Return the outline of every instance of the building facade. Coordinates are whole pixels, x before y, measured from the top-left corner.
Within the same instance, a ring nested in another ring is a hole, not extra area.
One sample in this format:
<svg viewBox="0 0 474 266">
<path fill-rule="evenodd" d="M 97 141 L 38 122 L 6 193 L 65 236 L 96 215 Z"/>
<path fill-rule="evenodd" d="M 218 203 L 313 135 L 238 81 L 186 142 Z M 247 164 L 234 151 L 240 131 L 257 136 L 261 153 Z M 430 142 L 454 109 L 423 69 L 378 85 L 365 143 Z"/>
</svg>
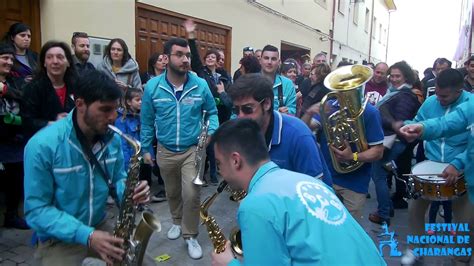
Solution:
<svg viewBox="0 0 474 266">
<path fill-rule="evenodd" d="M 334 29 L 334 36 L 332 54 L 332 59 L 333 65 L 337 65 L 340 61 L 347 61 L 354 64 L 359 63 L 371 62 L 375 63 L 385 61 L 387 56 L 387 45 L 389 40 L 390 18 L 390 12 L 396 11 L 396 7 L 393 1 L 383 0 L 335 0 Z"/>
<path fill-rule="evenodd" d="M 334 66 L 342 59 L 361 64 L 364 60 L 377 62 L 385 59 L 389 27 L 388 12 L 394 1 L 384 0 L 306 0 L 208 0 L 204 1 L 176 0 L 4 0 L 1 7 L 8 16 L 0 20 L 0 30 L 4 33 L 13 22 L 20 21 L 32 25 L 33 37 L 32 49 L 38 51 L 42 44 L 49 40 L 60 40 L 70 43 L 72 32 L 87 32 L 91 37 L 91 61 L 96 64 L 101 60 L 104 46 L 113 38 L 121 38 L 125 40 L 133 57 L 139 62 L 141 71 L 145 70 L 148 57 L 154 52 L 162 52 L 164 42 L 173 37 L 186 37 L 182 23 L 187 19 L 192 18 L 198 25 L 198 45 L 202 53 L 209 48 L 218 48 L 223 50 L 226 56 L 226 68 L 233 71 L 238 68 L 242 53 L 242 48 L 249 46 L 258 49 L 269 43 L 281 49 L 282 60 L 291 57 L 301 62 L 321 52 L 328 54 Z"/>
</svg>

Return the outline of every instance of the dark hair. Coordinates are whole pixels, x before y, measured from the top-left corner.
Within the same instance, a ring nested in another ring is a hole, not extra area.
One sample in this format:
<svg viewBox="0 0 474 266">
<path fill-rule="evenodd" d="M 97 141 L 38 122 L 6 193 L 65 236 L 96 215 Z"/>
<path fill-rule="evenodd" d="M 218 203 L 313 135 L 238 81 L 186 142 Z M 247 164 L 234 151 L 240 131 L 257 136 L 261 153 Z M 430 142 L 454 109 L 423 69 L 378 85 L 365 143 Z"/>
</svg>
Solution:
<svg viewBox="0 0 474 266">
<path fill-rule="evenodd" d="M 123 39 L 117 38 L 113 39 L 112 39 L 106 47 L 105 49 L 104 58 L 108 57 L 111 61 L 111 49 L 113 44 L 115 43 L 119 43 L 121 46 L 123 50 L 123 57 L 121 63 L 122 66 L 126 64 L 128 60 L 132 59 L 131 58 L 131 56 L 129 53 L 128 47 Z"/>
<path fill-rule="evenodd" d="M 353 64 L 348 61 L 340 61 L 337 66 L 337 68 L 344 66 L 353 65 Z"/>
<path fill-rule="evenodd" d="M 71 44 L 74 45 L 75 45 L 77 37 L 78 38 L 89 38 L 88 34 L 84 32 L 74 32 L 71 39 Z"/>
<path fill-rule="evenodd" d="M 151 75 L 155 75 L 154 66 L 157 61 L 158 60 L 160 55 L 163 55 L 159 53 L 153 53 L 148 60 L 147 71 L 147 73 Z"/>
<path fill-rule="evenodd" d="M 279 52 L 278 48 L 272 45 L 267 45 L 263 48 L 262 53 L 262 54 L 267 51 L 274 52 Z"/>
<path fill-rule="evenodd" d="M 76 84 L 75 93 L 75 98 L 82 98 L 87 105 L 89 105 L 97 101 L 112 101 L 120 99 L 122 96 L 122 91 L 115 82 L 105 74 L 99 71 L 95 70 L 86 70 L 81 78 L 77 80 Z"/>
<path fill-rule="evenodd" d="M 122 121 L 124 121 L 127 115 L 130 111 L 130 107 L 127 103 L 128 100 L 132 100 L 134 97 L 139 96 L 143 96 L 143 92 L 141 89 L 135 88 L 128 88 L 125 93 L 125 96 L 123 102 L 124 109 L 122 117 Z"/>
<path fill-rule="evenodd" d="M 282 64 L 281 68 L 281 72 L 282 74 L 286 74 L 290 69 L 296 69 L 297 75 L 298 73 L 298 68 L 296 64 L 292 62 L 286 62 L 286 61 Z"/>
<path fill-rule="evenodd" d="M 468 58 L 464 64 L 467 65 L 468 65 L 472 62 L 470 61 L 474 61 L 474 56 L 472 56 Z"/>
<path fill-rule="evenodd" d="M 438 76 L 436 80 L 436 85 L 441 89 L 443 89 L 450 88 L 454 90 L 458 90 L 462 88 L 464 83 L 464 80 L 462 75 L 458 70 L 449 68 L 441 72 Z"/>
<path fill-rule="evenodd" d="M 451 68 L 452 64 L 452 62 L 445 58 L 438 58 L 435 63 L 434 67 L 433 67 L 435 70 L 436 66 L 437 65 L 448 64 L 448 67 Z"/>
<path fill-rule="evenodd" d="M 240 63 L 244 69 L 244 70 L 246 74 L 253 73 L 260 73 L 261 71 L 261 65 L 257 57 L 252 55 L 252 56 L 243 57 L 240 61 Z"/>
<path fill-rule="evenodd" d="M 229 88 L 227 93 L 231 97 L 232 101 L 234 101 L 244 97 L 251 97 L 255 100 L 259 102 L 266 98 L 271 99 L 272 107 L 269 111 L 273 111 L 273 100 L 274 96 L 273 91 L 273 82 L 271 81 L 260 73 L 244 74 L 236 80 Z"/>
<path fill-rule="evenodd" d="M 169 40 L 164 44 L 163 53 L 167 55 L 170 55 L 172 50 L 172 46 L 175 45 L 182 47 L 188 47 L 188 43 L 185 39 L 181 38 L 172 38 Z"/>
<path fill-rule="evenodd" d="M 401 61 L 394 64 L 390 67 L 388 71 L 389 75 L 393 69 L 397 69 L 401 72 L 405 79 L 405 83 L 409 84 L 410 85 L 414 85 L 415 83 L 415 77 L 414 72 L 411 67 L 410 67 L 406 61 Z"/>
<path fill-rule="evenodd" d="M 204 60 L 205 62 L 205 60 L 210 54 L 214 54 L 216 57 L 216 61 L 219 61 L 221 56 L 220 55 L 218 50 L 213 48 L 208 50 L 207 51 L 205 54 L 203 58 Z"/>
<path fill-rule="evenodd" d="M 0 55 L 7 54 L 15 55 L 15 51 L 13 47 L 9 44 L 5 42 L 0 42 Z"/>
<path fill-rule="evenodd" d="M 64 52 L 69 65 L 64 75 L 64 81 L 68 86 L 74 83 L 75 79 L 76 81 L 77 74 L 75 66 L 70 48 L 70 46 L 65 43 L 60 41 L 56 41 L 52 40 L 47 42 L 42 46 L 39 57 L 39 64 L 37 76 L 47 77 L 47 71 L 45 67 L 45 61 L 46 53 L 52 48 L 57 47 L 61 48 Z"/>
<path fill-rule="evenodd" d="M 10 26 L 8 32 L 4 35 L 3 40 L 11 45 L 15 45 L 14 44 L 12 39 L 18 34 L 22 32 L 27 31 L 29 30 L 31 33 L 31 27 L 23 23 L 18 23 L 15 23 Z"/>
<path fill-rule="evenodd" d="M 233 152 L 237 152 L 243 156 L 245 161 L 251 166 L 255 166 L 262 161 L 269 159 L 268 148 L 266 145 L 265 139 L 258 124 L 251 119 L 233 119 L 222 124 L 215 132 L 213 136 L 213 139 L 220 152 L 221 152 L 225 155 L 228 155 Z"/>
</svg>

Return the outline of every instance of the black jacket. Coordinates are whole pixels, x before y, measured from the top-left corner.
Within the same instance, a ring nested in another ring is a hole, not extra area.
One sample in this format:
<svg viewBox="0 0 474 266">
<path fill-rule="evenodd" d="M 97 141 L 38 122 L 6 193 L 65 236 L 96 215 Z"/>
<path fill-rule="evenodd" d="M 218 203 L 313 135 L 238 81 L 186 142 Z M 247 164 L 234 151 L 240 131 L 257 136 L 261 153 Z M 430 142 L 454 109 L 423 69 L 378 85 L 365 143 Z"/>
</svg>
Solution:
<svg viewBox="0 0 474 266">
<path fill-rule="evenodd" d="M 7 119 L 4 118 L 8 117 L 21 115 L 19 114 L 22 103 L 22 94 L 23 96 L 22 88 L 25 84 L 23 78 L 17 78 L 9 76 L 6 80 L 5 85 L 7 86 L 6 93 L 2 96 L 0 96 L 0 143 L 6 143 L 15 142 L 19 140 L 20 135 L 22 135 L 22 125 L 14 125 L 18 123 L 6 123 Z"/>
<path fill-rule="evenodd" d="M 305 114 L 303 113 L 314 104 L 320 102 L 325 95 L 330 92 L 330 90 L 324 86 L 323 82 L 319 82 L 319 83 L 312 85 L 309 89 L 309 90 L 306 89 L 304 94 L 302 93 L 303 97 L 302 110 L 301 114 Z"/>
<path fill-rule="evenodd" d="M 75 106 L 75 105 L 72 95 L 74 85 L 66 83 L 67 90 L 65 103 L 63 108 L 54 88 L 50 80 L 45 74 L 36 78 L 24 88 L 23 101 L 23 105 L 21 108 L 21 112 L 24 122 L 25 129 L 27 130 L 29 136 L 31 136 L 39 130 L 48 124 L 49 121 L 55 121 L 59 113 L 66 112 L 70 112 Z"/>
<path fill-rule="evenodd" d="M 388 136 L 396 133 L 395 132 L 392 127 L 392 123 L 399 121 L 411 120 L 416 116 L 417 112 L 421 105 L 416 94 L 413 93 L 411 89 L 407 87 L 403 88 L 395 95 L 382 104 L 379 108 L 382 120 L 382 126 L 384 131 L 384 135 Z"/>
<path fill-rule="evenodd" d="M 203 65 L 194 39 L 190 39 L 188 40 L 192 56 L 191 59 L 191 67 L 194 72 L 200 77 L 204 79 L 207 83 L 210 89 L 212 94 L 216 101 L 216 105 L 218 112 L 218 116 L 220 124 L 230 119 L 231 113 L 232 103 L 226 92 L 218 94 L 216 83 L 211 71 L 207 67 Z M 226 88 L 231 84 L 231 80 L 228 79 L 227 75 L 222 75 L 222 73 L 219 69 L 216 73 L 220 74 L 219 81 L 223 83 L 225 88 Z"/>
<path fill-rule="evenodd" d="M 28 61 L 29 66 L 25 65 L 15 58 L 13 66 L 11 70 L 11 75 L 15 77 L 20 77 L 24 78 L 28 76 L 32 76 L 36 71 L 37 67 L 38 57 L 37 53 L 34 52 L 28 49 L 27 49 L 25 54 Z"/>
</svg>

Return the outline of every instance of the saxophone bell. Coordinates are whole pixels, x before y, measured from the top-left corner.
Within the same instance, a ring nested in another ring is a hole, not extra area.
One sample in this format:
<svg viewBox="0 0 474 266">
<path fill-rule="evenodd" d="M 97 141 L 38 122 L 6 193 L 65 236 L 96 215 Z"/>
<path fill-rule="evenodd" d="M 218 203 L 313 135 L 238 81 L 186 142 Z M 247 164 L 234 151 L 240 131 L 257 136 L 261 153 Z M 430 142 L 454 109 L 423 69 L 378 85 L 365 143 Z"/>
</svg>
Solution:
<svg viewBox="0 0 474 266">
<path fill-rule="evenodd" d="M 113 125 L 108 125 L 109 129 L 121 136 L 130 145 L 134 148 L 134 153 L 130 159 L 130 165 L 127 173 L 128 175 L 125 181 L 125 188 L 122 201 L 120 205 L 119 213 L 113 233 L 114 236 L 124 239 L 122 248 L 126 251 L 122 262 L 114 262 L 114 265 L 142 265 L 144 256 L 148 242 L 153 232 L 157 232 L 161 231 L 161 224 L 159 220 L 149 212 L 143 212 L 138 226 L 135 226 L 136 208 L 133 198 L 134 191 L 139 182 L 140 162 L 140 157 L 141 145 L 139 141 L 125 134 Z"/>
</svg>

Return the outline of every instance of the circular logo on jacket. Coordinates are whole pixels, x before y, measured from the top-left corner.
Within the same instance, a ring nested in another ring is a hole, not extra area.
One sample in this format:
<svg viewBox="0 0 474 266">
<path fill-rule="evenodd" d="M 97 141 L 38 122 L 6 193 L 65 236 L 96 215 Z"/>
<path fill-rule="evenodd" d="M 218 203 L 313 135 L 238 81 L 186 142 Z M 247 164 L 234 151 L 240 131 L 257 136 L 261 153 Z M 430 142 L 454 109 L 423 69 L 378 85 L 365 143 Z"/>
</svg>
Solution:
<svg viewBox="0 0 474 266">
<path fill-rule="evenodd" d="M 296 184 L 297 193 L 301 201 L 306 207 L 310 214 L 328 224 L 337 225 L 343 224 L 347 217 L 347 213 L 341 202 L 333 192 L 323 184 L 321 183 L 306 181 L 302 181 Z"/>
</svg>

